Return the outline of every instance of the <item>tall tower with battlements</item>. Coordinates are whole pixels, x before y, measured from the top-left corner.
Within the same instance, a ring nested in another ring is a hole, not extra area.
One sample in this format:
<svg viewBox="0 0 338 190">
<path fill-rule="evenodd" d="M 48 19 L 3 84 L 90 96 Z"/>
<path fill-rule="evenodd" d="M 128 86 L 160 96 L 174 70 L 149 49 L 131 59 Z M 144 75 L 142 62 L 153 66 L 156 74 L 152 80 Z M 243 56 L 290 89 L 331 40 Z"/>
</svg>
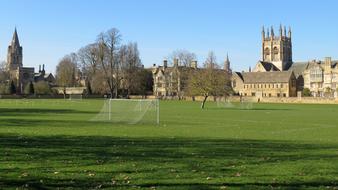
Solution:
<svg viewBox="0 0 338 190">
<path fill-rule="evenodd" d="M 270 30 L 268 28 L 266 32 L 263 25 L 262 34 L 262 58 L 263 62 L 268 62 L 273 64 L 274 65 L 281 71 L 287 70 L 292 64 L 292 47 L 291 32 L 291 28 L 289 27 L 288 33 L 287 35 L 286 28 L 284 25 L 284 30 L 281 24 L 279 30 L 279 35 L 276 35 L 272 26 Z"/>
</svg>

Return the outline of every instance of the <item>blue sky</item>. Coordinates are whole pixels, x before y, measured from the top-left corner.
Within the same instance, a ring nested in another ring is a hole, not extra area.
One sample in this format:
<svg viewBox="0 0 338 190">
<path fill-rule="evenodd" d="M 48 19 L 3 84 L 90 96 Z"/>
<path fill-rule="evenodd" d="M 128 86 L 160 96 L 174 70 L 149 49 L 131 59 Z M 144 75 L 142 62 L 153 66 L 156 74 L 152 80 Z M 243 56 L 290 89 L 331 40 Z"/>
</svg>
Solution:
<svg viewBox="0 0 338 190">
<path fill-rule="evenodd" d="M 292 27 L 293 35 L 293 61 L 305 61 L 313 59 L 322 59 L 326 56 L 330 56 L 334 59 L 338 59 L 338 1 L 326 1 L 285 0 L 281 1 L 249 0 L 206 0 L 202 1 L 194 0 L 75 0 L 57 0 L 53 1 L 41 0 L 0 0 L 0 60 L 5 60 L 7 48 L 11 39 L 15 25 L 18 30 L 20 41 L 24 49 L 24 65 L 38 67 L 39 64 L 46 64 L 47 70 L 54 72 L 56 64 L 66 54 L 76 51 L 87 44 L 92 43 L 100 32 L 116 27 L 121 31 L 124 43 L 132 41 L 138 42 L 141 58 L 144 65 L 149 68 L 154 62 L 158 64 L 175 49 L 186 49 L 197 54 L 199 65 L 204 61 L 209 51 L 214 50 L 220 63 L 223 61 L 228 51 L 233 69 L 238 71 L 246 70 L 260 59 L 261 51 L 261 26 L 275 26 L 275 31 L 282 24 Z"/>
</svg>

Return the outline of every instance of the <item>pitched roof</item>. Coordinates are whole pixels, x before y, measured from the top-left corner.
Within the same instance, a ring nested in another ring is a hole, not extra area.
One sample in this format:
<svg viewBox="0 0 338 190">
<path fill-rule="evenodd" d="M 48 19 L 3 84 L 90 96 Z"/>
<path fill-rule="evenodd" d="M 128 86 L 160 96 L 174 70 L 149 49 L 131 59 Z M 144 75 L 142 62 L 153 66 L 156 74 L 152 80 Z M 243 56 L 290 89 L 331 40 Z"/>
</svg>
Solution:
<svg viewBox="0 0 338 190">
<path fill-rule="evenodd" d="M 275 65 L 269 62 L 267 62 L 259 61 L 259 63 L 263 66 L 266 71 L 280 71 Z"/>
<path fill-rule="evenodd" d="M 294 62 L 288 70 L 291 71 L 293 71 L 296 77 L 300 76 L 307 68 L 309 63 L 307 62 L 295 62 L 295 64 Z"/>
<path fill-rule="evenodd" d="M 236 73 L 239 74 L 243 79 L 244 83 L 270 83 L 285 82 L 289 82 L 290 79 L 292 75 L 294 75 L 292 71 L 275 71 L 273 72 L 248 72 Z"/>
</svg>

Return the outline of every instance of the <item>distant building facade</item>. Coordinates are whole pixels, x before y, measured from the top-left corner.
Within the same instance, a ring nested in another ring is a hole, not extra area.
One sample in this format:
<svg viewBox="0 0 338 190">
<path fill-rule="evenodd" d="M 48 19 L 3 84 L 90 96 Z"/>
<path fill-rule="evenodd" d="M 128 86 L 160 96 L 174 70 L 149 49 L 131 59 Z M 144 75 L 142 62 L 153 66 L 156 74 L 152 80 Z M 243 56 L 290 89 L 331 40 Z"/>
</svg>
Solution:
<svg viewBox="0 0 338 190">
<path fill-rule="evenodd" d="M 163 66 L 158 66 L 154 65 L 153 72 L 153 82 L 154 80 L 153 87 L 154 95 L 157 97 L 180 97 L 184 96 L 183 90 L 186 86 L 186 83 L 188 79 L 188 75 L 187 73 L 191 69 L 197 69 L 197 62 L 193 62 L 191 68 L 182 66 L 179 66 L 178 59 L 174 59 L 174 63 L 172 67 L 168 67 L 168 61 L 166 60 L 163 61 Z"/>
<path fill-rule="evenodd" d="M 197 61 L 191 61 L 190 67 L 184 66 L 179 66 L 179 59 L 174 59 L 173 66 L 169 67 L 168 65 L 168 61 L 166 60 L 163 61 L 163 66 L 159 66 L 153 65 L 153 94 L 157 97 L 161 98 L 172 97 L 176 97 L 181 98 L 185 96 L 184 91 L 186 89 L 189 77 L 190 72 L 193 70 L 200 69 L 198 66 Z M 231 75 L 232 73 L 230 62 L 228 54 L 224 63 L 223 69 L 227 74 Z"/>
<path fill-rule="evenodd" d="M 21 45 L 20 44 L 16 28 L 15 30 L 10 45 L 8 46 L 7 63 L 6 67 L 9 73 L 9 80 L 13 81 L 15 85 L 16 89 L 16 92 L 19 94 L 23 93 L 23 89 L 30 83 L 41 81 L 46 81 L 51 84 L 55 83 L 55 80 L 54 76 L 50 73 L 45 73 L 44 66 L 43 64 L 43 69 L 39 68 L 39 73 L 35 73 L 34 68 L 35 67 L 24 67 L 23 64 L 23 49 Z"/>
<path fill-rule="evenodd" d="M 235 72 L 232 77 L 232 86 L 234 91 L 238 93 L 242 96 L 263 97 L 291 97 L 296 96 L 296 79 L 294 73 L 291 71 L 286 71 L 282 72 L 245 72 L 239 73 L 241 72 Z"/>
<path fill-rule="evenodd" d="M 299 67 L 299 72 L 302 72 L 302 75 L 300 75 L 302 84 L 303 84 L 303 89 L 309 89 L 312 96 L 317 97 L 337 97 L 338 71 L 338 61 L 333 59 L 332 61 L 330 57 L 326 57 L 324 61 L 313 60 L 308 62 L 294 64 Z"/>
<path fill-rule="evenodd" d="M 292 33 L 290 27 L 287 34 L 285 27 L 280 26 L 279 31 L 280 35 L 276 36 L 273 29 L 265 31 L 263 27 L 262 36 L 262 60 L 258 61 L 252 72 L 251 71 L 247 72 L 237 72 L 233 74 L 232 81 L 232 88 L 239 94 L 245 96 L 259 96 L 285 97 L 301 95 L 304 89 L 308 89 L 313 97 L 337 97 L 338 69 L 338 61 L 333 61 L 329 56 L 323 61 L 314 60 L 307 62 L 293 62 L 292 57 Z"/>
<path fill-rule="evenodd" d="M 291 28 L 289 28 L 288 35 L 285 27 L 280 26 L 279 35 L 275 35 L 274 30 L 271 26 L 270 32 L 269 30 L 265 31 L 264 26 L 262 32 L 262 60 L 258 61 L 253 70 L 249 69 L 249 72 L 235 72 L 232 77 L 232 84 L 233 90 L 241 96 L 262 97 L 292 97 L 297 95 L 297 79 L 293 71 L 289 69 L 292 64 L 292 51 Z"/>
</svg>

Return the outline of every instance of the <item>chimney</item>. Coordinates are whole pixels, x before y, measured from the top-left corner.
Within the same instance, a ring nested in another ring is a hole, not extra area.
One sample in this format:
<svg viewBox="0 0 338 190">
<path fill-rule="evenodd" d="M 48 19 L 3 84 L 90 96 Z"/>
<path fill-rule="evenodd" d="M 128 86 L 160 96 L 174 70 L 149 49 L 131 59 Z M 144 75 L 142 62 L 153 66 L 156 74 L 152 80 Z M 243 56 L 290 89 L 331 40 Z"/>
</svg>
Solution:
<svg viewBox="0 0 338 190">
<path fill-rule="evenodd" d="M 178 59 L 176 57 L 174 60 L 174 67 L 177 67 L 178 65 Z"/>
<path fill-rule="evenodd" d="M 331 67 L 331 57 L 325 57 L 325 65 L 326 69 L 330 69 Z"/>
<path fill-rule="evenodd" d="M 191 63 L 191 67 L 195 69 L 197 69 L 197 61 L 192 61 Z"/>
<path fill-rule="evenodd" d="M 41 71 L 41 65 L 39 65 L 39 74 Z"/>
<path fill-rule="evenodd" d="M 45 69 L 45 65 L 43 64 L 42 70 L 44 73 Z"/>
<path fill-rule="evenodd" d="M 164 68 L 167 68 L 168 64 L 168 61 L 166 60 L 164 60 L 163 63 Z"/>
</svg>

